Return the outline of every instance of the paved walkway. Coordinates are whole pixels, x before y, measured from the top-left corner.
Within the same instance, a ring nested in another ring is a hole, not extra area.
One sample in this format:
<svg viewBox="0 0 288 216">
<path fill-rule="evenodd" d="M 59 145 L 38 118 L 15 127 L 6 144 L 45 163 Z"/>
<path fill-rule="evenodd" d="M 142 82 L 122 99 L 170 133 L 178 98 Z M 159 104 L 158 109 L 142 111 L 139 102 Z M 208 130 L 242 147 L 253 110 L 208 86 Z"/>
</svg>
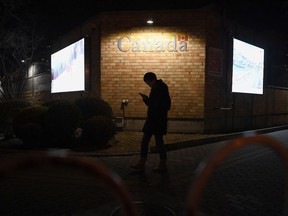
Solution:
<svg viewBox="0 0 288 216">
<path fill-rule="evenodd" d="M 2 196 L 0 196 L 0 215 L 105 215 L 109 216 L 124 215 L 118 208 L 120 203 L 110 190 L 104 187 L 102 182 L 96 181 L 81 170 L 77 170 L 73 168 L 59 167 L 52 169 L 45 167 L 40 169 L 25 170 L 1 180 L 0 189 Z M 284 191 L 286 170 L 275 153 L 268 148 L 256 145 L 252 145 L 243 148 L 232 155 L 216 170 L 203 194 L 201 202 L 201 211 L 204 215 L 215 216 L 280 216 L 284 205 L 285 195 Z M 132 195 L 139 216 L 170 215 L 185 216 L 184 204 L 195 176 L 195 171 L 201 162 L 219 148 L 227 144 L 227 140 L 210 143 L 168 151 L 168 162 L 169 172 L 160 174 L 152 172 L 153 167 L 158 164 L 158 154 L 149 154 L 146 173 L 136 173 L 129 166 L 137 162 L 139 155 L 96 157 L 109 168 L 115 171 L 122 179 Z M 288 149 L 288 129 L 266 133 L 265 135 L 274 138 Z M 8 152 L 0 157 L 6 157 Z"/>
</svg>

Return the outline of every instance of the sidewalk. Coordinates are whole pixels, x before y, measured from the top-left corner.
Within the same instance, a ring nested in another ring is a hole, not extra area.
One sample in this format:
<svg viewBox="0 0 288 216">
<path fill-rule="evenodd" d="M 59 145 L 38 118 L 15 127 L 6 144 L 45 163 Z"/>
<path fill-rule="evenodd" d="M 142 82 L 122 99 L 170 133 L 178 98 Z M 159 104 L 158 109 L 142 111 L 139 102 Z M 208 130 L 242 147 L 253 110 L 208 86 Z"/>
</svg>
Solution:
<svg viewBox="0 0 288 216">
<path fill-rule="evenodd" d="M 285 169 L 275 154 L 269 149 L 259 146 L 252 145 L 244 148 L 232 156 L 222 165 L 217 169 L 204 195 L 202 203 L 202 211 L 210 215 L 229 216 L 233 215 L 254 216 L 279 216 L 281 211 L 284 197 L 284 177 Z M 120 157 L 110 158 L 100 158 L 107 164 L 117 172 L 124 180 L 134 195 L 136 201 L 142 201 L 150 203 L 156 203 L 167 206 L 173 210 L 176 215 L 183 215 L 183 207 L 197 167 L 201 161 L 217 149 L 227 143 L 227 140 L 213 143 L 191 147 L 184 148 L 168 152 L 169 163 L 168 161 L 169 172 L 166 174 L 156 174 L 152 172 L 152 168 L 158 163 L 158 154 L 150 154 L 148 161 L 146 174 L 138 175 L 131 171 L 127 173 L 127 167 L 137 161 L 137 156 L 126 157 L 123 161 Z M 278 140 L 288 148 L 288 130 L 282 130 L 265 134 Z"/>
<path fill-rule="evenodd" d="M 210 216 L 230 216 L 234 215 L 241 216 L 280 216 L 284 200 L 284 175 L 286 170 L 273 152 L 269 149 L 255 145 L 251 145 L 244 148 L 235 153 L 216 170 L 206 189 L 201 202 L 201 211 Z M 97 158 L 121 177 L 132 195 L 137 207 L 139 215 L 159 216 L 163 215 L 167 216 L 171 215 L 184 216 L 184 204 L 186 200 L 195 175 L 195 171 L 200 163 L 218 148 L 225 145 L 229 139 L 239 137 L 241 133 L 227 137 L 217 138 L 217 140 L 194 141 L 184 143 L 176 149 L 171 148 L 168 152 L 168 164 L 169 172 L 160 174 L 152 172 L 153 167 L 158 164 L 158 154 L 149 154 L 146 173 L 136 173 L 129 166 L 136 163 L 139 158 L 139 154 L 98 157 L 91 155 L 81 155 L 90 158 Z M 10 177 L 7 182 L 8 186 L 2 183 L 0 189 L 3 193 L 10 187 L 21 188 L 15 192 L 16 200 L 9 192 L 10 204 L 4 205 L 3 195 L 0 201 L 0 215 L 60 215 L 55 213 L 56 210 L 64 215 L 104 215 L 111 216 L 122 215 L 118 208 L 119 204 L 108 197 L 106 189 L 102 188 L 93 180 L 88 180 L 85 175 L 67 169 L 49 172 L 41 169 L 28 174 L 24 173 Z M 288 148 L 288 128 L 274 128 L 256 131 L 276 139 Z M 25 183 L 29 186 L 24 188 L 20 187 Z M 1 156 L 8 156 L 12 153 L 6 153 Z"/>
</svg>

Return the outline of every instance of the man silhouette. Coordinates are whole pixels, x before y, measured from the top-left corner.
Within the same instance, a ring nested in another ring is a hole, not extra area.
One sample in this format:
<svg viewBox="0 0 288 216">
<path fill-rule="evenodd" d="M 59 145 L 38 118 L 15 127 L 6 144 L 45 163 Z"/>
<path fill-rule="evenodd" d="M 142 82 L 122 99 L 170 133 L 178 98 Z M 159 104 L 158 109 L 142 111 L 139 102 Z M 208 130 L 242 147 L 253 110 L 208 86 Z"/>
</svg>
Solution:
<svg viewBox="0 0 288 216">
<path fill-rule="evenodd" d="M 137 164 L 130 167 L 140 171 L 145 171 L 145 164 L 147 159 L 148 153 L 148 147 L 152 136 L 154 135 L 155 139 L 156 146 L 159 153 L 160 161 L 158 166 L 154 168 L 154 172 L 164 172 L 168 170 L 166 164 L 167 158 L 166 149 L 164 143 L 163 136 L 167 134 L 167 130 L 168 112 L 171 106 L 171 101 L 169 93 L 168 87 L 161 79 L 157 79 L 156 73 L 151 72 L 147 72 L 144 76 L 144 82 L 151 88 L 149 96 L 139 93 L 142 98 L 144 103 L 148 106 L 147 117 L 143 129 L 143 135 L 141 143 L 141 156 Z"/>
</svg>

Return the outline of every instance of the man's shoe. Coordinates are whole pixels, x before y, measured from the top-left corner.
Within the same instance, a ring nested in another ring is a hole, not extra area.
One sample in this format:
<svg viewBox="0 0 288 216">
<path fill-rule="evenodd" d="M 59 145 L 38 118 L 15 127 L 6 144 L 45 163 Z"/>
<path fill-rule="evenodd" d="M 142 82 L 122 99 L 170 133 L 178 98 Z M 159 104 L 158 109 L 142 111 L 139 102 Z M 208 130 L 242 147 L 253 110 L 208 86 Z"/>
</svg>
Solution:
<svg viewBox="0 0 288 216">
<path fill-rule="evenodd" d="M 153 169 L 154 172 L 159 173 L 167 172 L 167 168 L 166 163 L 160 162 L 158 166 Z"/>
<path fill-rule="evenodd" d="M 142 159 L 140 159 L 138 163 L 135 165 L 131 165 L 130 167 L 138 171 L 145 171 L 145 163 L 146 161 Z"/>
</svg>

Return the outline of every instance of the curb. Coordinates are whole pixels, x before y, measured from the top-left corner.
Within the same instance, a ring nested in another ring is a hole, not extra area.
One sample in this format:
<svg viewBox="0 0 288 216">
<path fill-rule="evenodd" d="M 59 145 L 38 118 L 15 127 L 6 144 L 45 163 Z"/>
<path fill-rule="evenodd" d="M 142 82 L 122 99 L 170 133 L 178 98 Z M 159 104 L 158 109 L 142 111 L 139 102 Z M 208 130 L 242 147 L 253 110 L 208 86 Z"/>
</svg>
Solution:
<svg viewBox="0 0 288 216">
<path fill-rule="evenodd" d="M 285 126 L 280 126 L 268 128 L 253 130 L 239 132 L 221 135 L 213 137 L 202 138 L 193 140 L 185 141 L 181 142 L 171 143 L 168 145 L 166 145 L 167 152 L 170 151 L 177 150 L 190 147 L 195 147 L 201 145 L 203 145 L 214 144 L 212 143 L 228 140 L 234 139 L 239 137 L 247 135 L 262 134 L 268 133 L 276 131 L 284 130 L 288 129 L 288 125 L 283 125 Z M 140 150 L 136 152 L 131 152 L 116 154 L 118 153 L 112 154 L 107 154 L 96 153 L 94 154 L 84 153 L 74 154 L 77 155 L 81 155 L 95 157 L 110 157 L 125 156 L 129 156 L 136 155 L 140 154 Z M 158 152 L 157 151 L 153 151 L 153 149 L 151 153 L 151 146 L 150 149 L 150 154 L 154 154 Z"/>
<path fill-rule="evenodd" d="M 268 133 L 276 131 L 288 129 L 288 125 L 283 125 L 285 126 L 280 126 L 268 128 L 253 130 L 238 132 L 229 134 L 221 135 L 218 136 L 205 138 L 188 141 L 174 143 L 167 145 L 167 151 L 171 151 L 184 148 L 197 146 L 207 144 L 211 144 L 217 142 L 233 139 L 243 136 L 247 135 L 262 134 Z"/>
<path fill-rule="evenodd" d="M 268 133 L 276 131 L 284 130 L 288 129 L 288 125 L 282 125 L 284 126 L 279 126 L 268 128 L 245 131 L 244 131 L 233 133 L 220 135 L 213 137 L 202 138 L 193 140 L 179 142 L 173 143 L 166 145 L 167 152 L 170 151 L 177 150 L 190 147 L 195 147 L 200 145 L 204 145 L 213 144 L 213 143 L 237 138 L 243 136 Z M 70 154 L 77 156 L 99 157 L 109 157 L 128 156 L 139 155 L 141 151 L 133 152 L 120 153 L 118 154 L 116 153 L 106 154 L 95 152 L 85 152 L 69 151 Z M 8 154 L 10 153 L 14 153 L 19 151 L 19 149 L 15 148 L 9 149 L 4 148 L 0 152 Z M 149 154 L 153 154 L 157 153 L 157 151 L 151 150 L 151 146 Z M 23 150 L 25 149 L 20 149 Z M 28 151 L 30 150 L 25 150 Z"/>
</svg>

